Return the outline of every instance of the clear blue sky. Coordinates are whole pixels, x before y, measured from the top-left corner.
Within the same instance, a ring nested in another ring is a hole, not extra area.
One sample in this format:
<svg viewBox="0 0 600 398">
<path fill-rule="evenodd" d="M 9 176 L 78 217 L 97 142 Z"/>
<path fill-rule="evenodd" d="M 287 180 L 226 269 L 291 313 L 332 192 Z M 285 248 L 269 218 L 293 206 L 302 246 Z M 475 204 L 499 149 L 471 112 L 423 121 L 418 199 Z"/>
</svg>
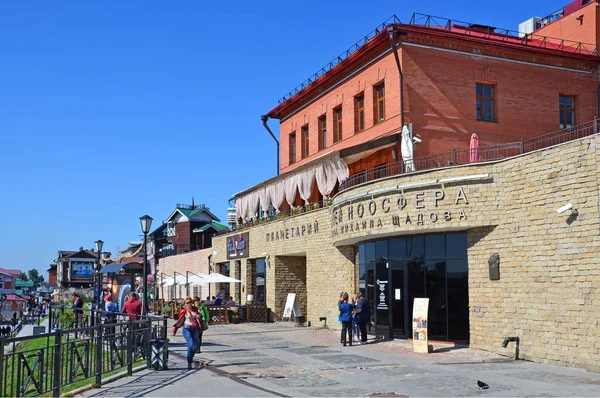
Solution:
<svg viewBox="0 0 600 398">
<path fill-rule="evenodd" d="M 0 231 L 0 267 L 28 270 L 36 267 L 47 280 L 46 266 L 55 260 L 57 250 L 76 250 L 81 246 L 90 249 L 97 238 L 105 241 L 105 250 L 113 251 L 140 237 L 139 215 L 148 214 L 155 218 L 155 227 L 173 211 L 176 203 L 204 203 L 225 222 L 228 197 L 276 174 L 274 142 L 262 126 L 259 118 L 277 105 L 278 99 L 394 13 L 405 23 L 416 12 L 513 29 L 530 16 L 545 16 L 568 2 L 555 0 L 543 2 L 505 1 L 478 3 L 470 1 L 390 1 L 382 2 L 348 1 L 267 1 L 190 2 L 128 1 L 57 1 L 3 2 L 0 7 L 0 177 L 2 183 L 0 214 L 5 226 Z M 269 124 L 278 134 L 278 122 L 273 120 Z"/>
</svg>

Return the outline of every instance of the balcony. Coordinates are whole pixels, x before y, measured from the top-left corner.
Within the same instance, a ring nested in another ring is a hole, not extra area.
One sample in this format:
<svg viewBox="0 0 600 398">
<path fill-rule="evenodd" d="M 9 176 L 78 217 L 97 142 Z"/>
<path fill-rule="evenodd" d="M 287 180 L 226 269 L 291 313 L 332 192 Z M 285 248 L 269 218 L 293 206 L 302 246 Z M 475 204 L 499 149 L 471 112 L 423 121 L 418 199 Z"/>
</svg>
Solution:
<svg viewBox="0 0 600 398">
<path fill-rule="evenodd" d="M 429 155 L 413 159 L 414 170 L 419 171 L 429 170 L 452 166 L 500 160 L 535 151 L 595 134 L 600 131 L 600 120 L 596 120 L 566 129 L 530 139 L 512 143 L 502 144 L 478 148 L 477 152 L 478 162 L 471 162 L 471 149 Z M 350 177 L 340 185 L 340 192 L 361 184 L 378 180 L 387 177 L 400 175 L 407 172 L 404 162 L 400 161 L 370 169 L 360 172 Z"/>
<path fill-rule="evenodd" d="M 168 227 L 163 230 L 163 236 L 168 237 L 176 236 L 176 234 L 175 227 Z"/>
</svg>

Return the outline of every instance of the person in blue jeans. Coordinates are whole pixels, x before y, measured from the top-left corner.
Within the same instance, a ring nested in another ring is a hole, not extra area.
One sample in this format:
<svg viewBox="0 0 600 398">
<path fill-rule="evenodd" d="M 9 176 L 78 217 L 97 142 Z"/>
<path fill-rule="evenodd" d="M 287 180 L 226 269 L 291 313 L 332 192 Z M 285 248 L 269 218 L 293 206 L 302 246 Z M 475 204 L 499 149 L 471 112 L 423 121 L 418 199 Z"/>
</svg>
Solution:
<svg viewBox="0 0 600 398">
<path fill-rule="evenodd" d="M 184 308 L 181 310 L 177 324 L 183 323 L 182 332 L 187 344 L 187 355 L 188 369 L 192 369 L 192 365 L 194 364 L 194 356 L 199 345 L 199 330 L 201 322 L 201 318 L 197 308 L 192 305 L 192 299 L 188 296 L 184 302 Z M 173 334 L 176 334 L 177 327 L 174 327 Z"/>
<path fill-rule="evenodd" d="M 353 308 L 352 304 L 348 303 L 348 293 L 343 293 L 343 302 L 339 306 L 339 312 L 342 320 L 342 324 L 341 341 L 344 347 L 347 345 L 346 334 L 347 334 L 350 346 L 352 346 L 352 316 Z"/>
<path fill-rule="evenodd" d="M 358 317 L 358 324 L 360 329 L 360 333 L 361 337 L 360 344 L 367 344 L 367 330 L 366 326 L 370 319 L 370 312 L 369 303 L 363 298 L 362 293 L 358 293 L 357 297 L 358 301 L 356 304 L 355 313 Z"/>
<path fill-rule="evenodd" d="M 353 341 L 354 341 L 358 342 L 360 338 L 360 331 L 358 323 L 358 314 L 356 314 L 353 310 L 352 317 L 352 325 Z M 353 298 L 353 303 L 352 301 L 353 309 L 356 309 L 356 306 L 358 302 L 358 296 L 356 293 Z"/>
</svg>

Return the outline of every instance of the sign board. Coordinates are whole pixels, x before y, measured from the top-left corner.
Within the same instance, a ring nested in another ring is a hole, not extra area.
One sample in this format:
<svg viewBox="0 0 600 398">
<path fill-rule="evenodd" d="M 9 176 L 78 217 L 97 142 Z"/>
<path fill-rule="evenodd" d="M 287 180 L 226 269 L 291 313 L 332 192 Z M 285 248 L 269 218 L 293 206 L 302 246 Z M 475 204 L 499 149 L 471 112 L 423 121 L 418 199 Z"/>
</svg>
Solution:
<svg viewBox="0 0 600 398">
<path fill-rule="evenodd" d="M 428 353 L 428 335 L 427 331 L 428 325 L 428 312 L 429 298 L 415 298 L 413 305 L 413 321 L 412 325 L 413 337 L 413 344 L 414 352 L 424 353 Z"/>
<path fill-rule="evenodd" d="M 296 295 L 296 293 L 288 293 L 285 306 L 284 309 L 283 318 L 290 318 L 293 312 L 294 317 L 298 317 L 302 316 L 299 305 Z"/>
<path fill-rule="evenodd" d="M 249 254 L 248 240 L 249 236 L 248 232 L 240 233 L 226 238 L 226 246 L 227 260 L 234 259 L 243 258 L 247 258 Z"/>
<path fill-rule="evenodd" d="M 377 309 L 380 310 L 388 310 L 387 301 L 387 293 L 386 295 L 388 281 L 386 280 L 379 280 L 378 278 L 376 282 L 379 287 L 378 299 L 377 304 Z"/>
</svg>

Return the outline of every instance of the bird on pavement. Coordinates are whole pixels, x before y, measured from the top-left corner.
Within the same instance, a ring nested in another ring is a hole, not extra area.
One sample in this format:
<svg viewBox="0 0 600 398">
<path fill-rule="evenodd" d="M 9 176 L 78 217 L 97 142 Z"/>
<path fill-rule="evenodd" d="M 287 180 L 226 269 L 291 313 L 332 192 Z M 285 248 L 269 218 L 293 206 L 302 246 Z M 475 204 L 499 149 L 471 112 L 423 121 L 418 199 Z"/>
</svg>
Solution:
<svg viewBox="0 0 600 398">
<path fill-rule="evenodd" d="M 489 387 L 489 385 L 479 380 L 477 380 L 477 385 L 478 385 L 480 389 L 488 389 Z"/>
</svg>

